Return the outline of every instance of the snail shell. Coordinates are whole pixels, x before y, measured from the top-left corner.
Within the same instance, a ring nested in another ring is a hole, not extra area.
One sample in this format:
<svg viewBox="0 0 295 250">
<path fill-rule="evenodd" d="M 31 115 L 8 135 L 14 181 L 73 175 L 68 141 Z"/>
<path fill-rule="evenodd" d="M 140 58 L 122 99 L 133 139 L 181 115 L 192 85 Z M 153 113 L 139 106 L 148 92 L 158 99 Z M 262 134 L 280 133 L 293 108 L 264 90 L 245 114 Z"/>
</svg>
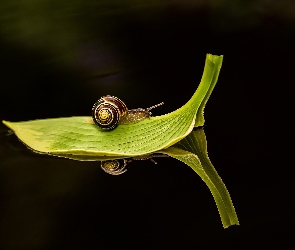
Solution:
<svg viewBox="0 0 295 250">
<path fill-rule="evenodd" d="M 124 102 L 118 98 L 114 96 L 107 95 L 101 98 L 93 105 L 92 112 L 92 116 L 94 123 L 104 130 L 111 130 L 115 128 L 119 124 L 132 124 L 137 123 L 147 118 L 150 118 L 151 114 L 150 110 L 154 108 L 164 104 L 163 102 L 146 109 L 141 108 L 128 110 L 128 109 Z"/>
<path fill-rule="evenodd" d="M 120 117 L 124 116 L 127 113 L 128 109 L 124 102 L 122 101 L 118 98 L 113 96 L 107 95 L 108 96 L 104 96 L 97 101 L 94 105 L 92 109 L 92 114 L 93 120 L 97 126 L 98 125 L 101 129 L 107 130 L 111 130 L 115 128 L 118 124 Z"/>
<path fill-rule="evenodd" d="M 128 160 L 124 159 L 119 160 L 117 159 L 118 160 L 113 160 L 101 161 L 101 168 L 107 173 L 113 175 L 119 175 L 125 173 L 127 170 L 127 166 Z"/>
</svg>

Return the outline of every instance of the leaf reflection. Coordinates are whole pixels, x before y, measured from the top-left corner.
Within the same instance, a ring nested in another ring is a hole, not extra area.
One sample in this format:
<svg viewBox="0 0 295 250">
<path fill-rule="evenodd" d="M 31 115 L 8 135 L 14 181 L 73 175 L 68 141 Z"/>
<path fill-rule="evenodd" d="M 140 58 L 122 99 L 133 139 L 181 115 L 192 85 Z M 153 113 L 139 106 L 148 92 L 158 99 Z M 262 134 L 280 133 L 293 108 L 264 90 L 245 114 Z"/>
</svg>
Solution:
<svg viewBox="0 0 295 250">
<path fill-rule="evenodd" d="M 191 167 L 201 178 L 209 188 L 213 196 L 219 212 L 224 229 L 232 225 L 239 225 L 238 218 L 229 193 L 225 185 L 212 164 L 208 156 L 207 147 L 207 143 L 204 129 L 200 128 L 193 131 L 186 137 L 182 140 L 169 148 L 156 152 L 161 154 L 153 154 L 124 159 L 113 159 L 100 162 L 102 169 L 106 172 L 113 175 L 118 175 L 126 172 L 129 163 L 135 160 L 151 160 L 155 162 L 152 158 L 166 155 L 172 157 L 181 161 Z"/>
<path fill-rule="evenodd" d="M 212 164 L 208 156 L 207 147 L 207 143 L 204 129 L 200 128 L 194 130 L 186 137 L 179 142 L 168 148 L 149 154 L 126 158 L 122 157 L 108 156 L 70 155 L 71 154 L 65 155 L 52 154 L 50 155 L 81 161 L 100 161 L 101 168 L 107 173 L 113 175 L 120 175 L 126 172 L 129 168 L 131 162 L 138 161 L 149 160 L 157 164 L 154 158 L 161 157 L 172 157 L 184 163 L 192 168 L 201 178 L 209 188 L 213 196 L 219 212 L 224 229 L 232 225 L 239 225 L 238 218 L 229 193 L 225 185 Z"/>
<path fill-rule="evenodd" d="M 205 133 L 203 128 L 192 131 L 186 138 L 185 138 L 173 146 L 161 151 L 161 152 L 166 154 L 183 162 L 192 168 L 201 178 L 206 184 L 210 190 L 213 196 L 217 206 L 222 222 L 224 229 L 232 225 L 239 225 L 238 218 L 229 193 L 225 185 L 212 164 L 208 156 L 207 149 L 207 143 Z"/>
</svg>

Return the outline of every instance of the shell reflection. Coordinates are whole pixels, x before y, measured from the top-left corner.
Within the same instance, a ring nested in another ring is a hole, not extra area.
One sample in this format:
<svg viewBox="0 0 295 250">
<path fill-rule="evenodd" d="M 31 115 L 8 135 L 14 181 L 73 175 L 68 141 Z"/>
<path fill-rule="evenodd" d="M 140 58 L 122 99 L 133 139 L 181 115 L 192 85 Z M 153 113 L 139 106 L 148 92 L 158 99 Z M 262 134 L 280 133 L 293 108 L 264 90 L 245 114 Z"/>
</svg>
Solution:
<svg viewBox="0 0 295 250">
<path fill-rule="evenodd" d="M 101 161 L 101 168 L 107 173 L 113 175 L 119 175 L 125 173 L 127 170 L 127 162 L 129 162 L 125 159 L 115 159 L 117 160 L 113 160 Z"/>
<path fill-rule="evenodd" d="M 136 161 L 149 160 L 155 164 L 157 164 L 157 162 L 152 158 L 155 157 L 169 157 L 168 155 L 162 154 L 157 154 L 151 155 L 153 154 L 147 154 L 147 155 L 132 157 L 134 158 L 122 159 L 117 159 L 111 160 L 101 161 L 101 168 L 107 173 L 113 175 L 119 175 L 125 173 L 128 169 L 129 168 L 128 164 L 131 162 Z"/>
</svg>

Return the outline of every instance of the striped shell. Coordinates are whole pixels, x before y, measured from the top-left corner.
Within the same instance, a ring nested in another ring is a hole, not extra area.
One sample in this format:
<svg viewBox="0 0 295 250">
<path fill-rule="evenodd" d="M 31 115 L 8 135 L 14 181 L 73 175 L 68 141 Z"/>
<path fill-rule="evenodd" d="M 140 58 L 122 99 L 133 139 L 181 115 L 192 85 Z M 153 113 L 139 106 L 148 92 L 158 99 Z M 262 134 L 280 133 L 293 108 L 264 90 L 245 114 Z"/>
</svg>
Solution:
<svg viewBox="0 0 295 250">
<path fill-rule="evenodd" d="M 116 159 L 118 160 L 113 160 L 101 161 L 101 168 L 107 173 L 113 175 L 119 175 L 125 173 L 127 170 L 127 162 L 129 162 L 125 159 L 119 159 L 121 160 Z"/>
<path fill-rule="evenodd" d="M 164 104 L 163 102 L 146 109 L 141 108 L 128 110 L 128 109 L 124 102 L 118 98 L 114 96 L 107 95 L 102 97 L 93 105 L 92 110 L 92 117 L 95 124 L 104 130 L 111 130 L 115 128 L 119 124 L 132 124 L 137 123 L 147 118 L 150 118 L 151 114 L 150 110 Z"/>
<path fill-rule="evenodd" d="M 104 96 L 97 101 L 94 105 L 92 109 L 92 118 L 96 125 L 98 125 L 101 129 L 106 130 L 111 130 L 115 128 L 118 124 L 120 117 L 124 116 L 127 113 L 128 109 L 124 102 L 122 101 L 118 98 L 113 96 L 107 95 L 108 96 Z"/>
</svg>

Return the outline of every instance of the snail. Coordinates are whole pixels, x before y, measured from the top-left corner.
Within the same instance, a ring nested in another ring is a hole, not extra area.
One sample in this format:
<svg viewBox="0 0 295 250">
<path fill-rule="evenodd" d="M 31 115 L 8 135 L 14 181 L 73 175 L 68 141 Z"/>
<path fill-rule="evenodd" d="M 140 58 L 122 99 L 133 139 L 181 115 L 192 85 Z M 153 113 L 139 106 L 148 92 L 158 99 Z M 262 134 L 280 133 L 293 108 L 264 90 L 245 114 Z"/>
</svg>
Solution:
<svg viewBox="0 0 295 250">
<path fill-rule="evenodd" d="M 102 97 L 93 105 L 92 110 L 92 117 L 95 124 L 104 130 L 111 130 L 115 128 L 120 124 L 132 124 L 137 123 L 147 118 L 150 118 L 152 114 L 151 114 L 150 110 L 164 104 L 163 102 L 146 109 L 141 108 L 128 110 L 128 109 L 124 102 L 118 98 L 114 96 L 107 95 Z"/>
<path fill-rule="evenodd" d="M 117 159 L 115 160 L 111 160 L 101 161 L 101 168 L 107 173 L 113 175 L 119 175 L 125 173 L 127 170 L 127 166 L 128 160 L 124 159 Z"/>
<path fill-rule="evenodd" d="M 157 164 L 157 162 L 152 158 L 155 157 L 168 157 L 168 155 L 160 154 L 146 154 L 148 155 L 136 156 L 132 158 L 121 159 L 117 159 L 111 160 L 101 161 L 101 168 L 107 173 L 113 175 L 119 175 L 125 173 L 128 169 L 129 168 L 128 164 L 134 161 L 150 160 L 151 161 L 155 164 Z"/>
</svg>

